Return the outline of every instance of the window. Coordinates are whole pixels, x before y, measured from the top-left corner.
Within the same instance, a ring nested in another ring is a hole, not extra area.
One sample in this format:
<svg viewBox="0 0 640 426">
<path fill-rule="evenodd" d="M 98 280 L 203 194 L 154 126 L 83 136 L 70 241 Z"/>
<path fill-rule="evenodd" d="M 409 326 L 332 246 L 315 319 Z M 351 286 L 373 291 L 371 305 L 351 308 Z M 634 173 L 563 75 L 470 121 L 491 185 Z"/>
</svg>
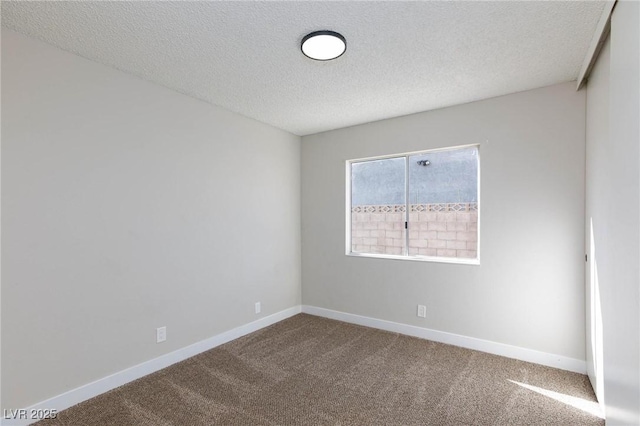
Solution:
<svg viewBox="0 0 640 426">
<path fill-rule="evenodd" d="M 377 158 L 347 161 L 347 254 L 354 255 L 479 264 L 478 222 L 479 214 L 479 147 L 475 145 Z"/>
</svg>

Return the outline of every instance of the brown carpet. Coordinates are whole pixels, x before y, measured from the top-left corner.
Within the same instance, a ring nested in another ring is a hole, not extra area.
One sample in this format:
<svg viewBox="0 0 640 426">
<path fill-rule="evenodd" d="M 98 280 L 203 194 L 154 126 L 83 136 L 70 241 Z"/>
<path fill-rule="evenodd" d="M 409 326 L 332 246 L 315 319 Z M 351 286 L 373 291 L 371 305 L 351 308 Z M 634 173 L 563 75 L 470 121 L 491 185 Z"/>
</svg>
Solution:
<svg viewBox="0 0 640 426">
<path fill-rule="evenodd" d="M 538 388 L 592 402 L 595 398 L 586 376 L 461 348 L 308 315 L 300 314 L 167 368 L 61 412 L 55 420 L 42 421 L 40 425 L 233 425 L 566 425 L 603 425 L 605 421 L 534 390 Z M 537 387 L 528 388 L 519 383 Z"/>
</svg>

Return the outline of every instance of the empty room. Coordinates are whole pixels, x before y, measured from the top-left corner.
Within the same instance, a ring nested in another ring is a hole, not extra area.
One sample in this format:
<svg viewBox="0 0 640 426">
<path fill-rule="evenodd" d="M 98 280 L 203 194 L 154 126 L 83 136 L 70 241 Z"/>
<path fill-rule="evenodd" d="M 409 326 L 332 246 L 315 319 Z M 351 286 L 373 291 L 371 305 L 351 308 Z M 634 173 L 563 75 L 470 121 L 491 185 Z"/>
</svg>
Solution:
<svg viewBox="0 0 640 426">
<path fill-rule="evenodd" d="M 0 425 L 640 425 L 640 1 L 161 1 L 1 1 L 1 160 Z"/>
</svg>

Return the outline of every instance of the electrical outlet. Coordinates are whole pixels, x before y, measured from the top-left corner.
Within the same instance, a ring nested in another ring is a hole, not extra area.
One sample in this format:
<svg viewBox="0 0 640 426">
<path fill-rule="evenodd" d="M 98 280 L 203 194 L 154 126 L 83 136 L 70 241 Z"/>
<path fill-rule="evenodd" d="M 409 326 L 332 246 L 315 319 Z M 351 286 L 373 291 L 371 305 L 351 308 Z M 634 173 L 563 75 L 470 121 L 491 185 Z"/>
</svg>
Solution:
<svg viewBox="0 0 640 426">
<path fill-rule="evenodd" d="M 256 302 L 255 305 L 255 313 L 258 314 L 261 312 L 261 302 Z"/>
<path fill-rule="evenodd" d="M 424 305 L 418 305 L 417 308 L 417 316 L 422 318 L 426 318 L 426 306 Z"/>
<path fill-rule="evenodd" d="M 156 331 L 156 342 L 159 343 L 166 341 L 167 335 L 167 333 L 166 326 L 155 329 L 157 330 Z"/>
</svg>

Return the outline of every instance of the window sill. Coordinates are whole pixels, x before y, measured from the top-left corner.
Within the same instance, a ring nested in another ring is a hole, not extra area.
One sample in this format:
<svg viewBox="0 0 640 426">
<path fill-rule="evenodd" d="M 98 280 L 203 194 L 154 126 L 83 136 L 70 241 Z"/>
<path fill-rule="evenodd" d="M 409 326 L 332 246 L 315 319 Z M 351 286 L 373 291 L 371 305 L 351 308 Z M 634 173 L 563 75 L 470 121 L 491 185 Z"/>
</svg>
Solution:
<svg viewBox="0 0 640 426">
<path fill-rule="evenodd" d="M 352 257 L 386 259 L 397 260 L 414 261 L 423 262 L 446 263 L 450 264 L 473 265 L 480 266 L 480 259 L 453 258 L 420 256 L 413 256 L 395 255 L 381 254 L 359 253 L 350 252 L 345 255 Z"/>
</svg>

